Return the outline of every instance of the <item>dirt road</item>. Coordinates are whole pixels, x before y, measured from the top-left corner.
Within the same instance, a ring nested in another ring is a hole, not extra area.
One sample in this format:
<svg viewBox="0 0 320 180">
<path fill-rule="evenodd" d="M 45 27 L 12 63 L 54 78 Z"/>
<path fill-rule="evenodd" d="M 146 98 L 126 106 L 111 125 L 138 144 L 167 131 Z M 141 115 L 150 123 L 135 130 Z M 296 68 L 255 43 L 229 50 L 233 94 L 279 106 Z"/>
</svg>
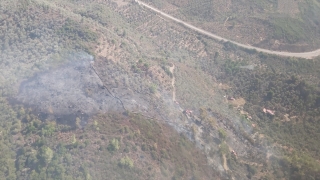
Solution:
<svg viewBox="0 0 320 180">
<path fill-rule="evenodd" d="M 217 35 L 204 30 L 194 26 L 188 23 L 176 18 L 157 9 L 139 0 L 135 0 L 138 4 L 147 8 L 165 17 L 185 26 L 186 27 L 195 31 L 202 34 L 217 40 L 220 41 L 228 41 L 240 47 L 247 49 L 253 49 L 259 52 L 261 52 L 269 54 L 277 55 L 281 56 L 294 57 L 309 59 L 313 59 L 315 57 L 320 56 L 320 49 L 314 51 L 308 52 L 297 53 L 291 52 L 274 51 L 266 49 L 264 49 L 243 44 L 224 38 Z"/>
</svg>

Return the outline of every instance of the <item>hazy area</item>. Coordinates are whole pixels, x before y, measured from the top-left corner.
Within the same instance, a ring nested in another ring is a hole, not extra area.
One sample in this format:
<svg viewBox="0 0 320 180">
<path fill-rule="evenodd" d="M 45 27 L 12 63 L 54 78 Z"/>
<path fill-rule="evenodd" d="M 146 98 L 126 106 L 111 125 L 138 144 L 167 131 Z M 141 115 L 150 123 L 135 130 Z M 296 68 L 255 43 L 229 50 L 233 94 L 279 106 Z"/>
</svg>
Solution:
<svg viewBox="0 0 320 180">
<path fill-rule="evenodd" d="M 316 180 L 320 178 L 320 88 L 320 58 L 316 57 L 317 51 L 309 52 L 320 48 L 319 32 L 320 6 L 318 0 L 306 0 L 290 2 L 285 0 L 263 1 L 176 0 L 172 1 L 84 0 L 2 0 L 0 6 L 0 179 L 35 179 L 83 179 L 87 180 L 104 179 L 155 179 L 190 180 L 203 179 L 241 180 L 248 179 L 265 180 L 280 179 L 301 180 Z"/>
</svg>

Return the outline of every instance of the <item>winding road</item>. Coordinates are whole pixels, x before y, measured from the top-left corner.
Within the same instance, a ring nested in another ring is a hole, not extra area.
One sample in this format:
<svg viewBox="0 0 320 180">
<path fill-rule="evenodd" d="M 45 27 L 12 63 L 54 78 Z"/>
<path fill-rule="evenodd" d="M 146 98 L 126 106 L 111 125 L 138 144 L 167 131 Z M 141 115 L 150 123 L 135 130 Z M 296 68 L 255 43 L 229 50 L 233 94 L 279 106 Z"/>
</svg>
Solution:
<svg viewBox="0 0 320 180">
<path fill-rule="evenodd" d="M 137 3 L 141 6 L 143 6 L 171 20 L 183 25 L 188 28 L 219 41 L 223 41 L 232 43 L 238 46 L 246 49 L 255 50 L 259 52 L 276 55 L 282 56 L 293 57 L 309 59 L 312 59 L 318 56 L 320 56 L 320 49 L 314 51 L 298 53 L 292 52 L 274 51 L 243 44 L 224 38 L 217 35 L 204 30 L 194 26 L 186 22 L 176 18 L 168 14 L 149 5 L 139 0 L 135 0 L 136 4 Z"/>
</svg>

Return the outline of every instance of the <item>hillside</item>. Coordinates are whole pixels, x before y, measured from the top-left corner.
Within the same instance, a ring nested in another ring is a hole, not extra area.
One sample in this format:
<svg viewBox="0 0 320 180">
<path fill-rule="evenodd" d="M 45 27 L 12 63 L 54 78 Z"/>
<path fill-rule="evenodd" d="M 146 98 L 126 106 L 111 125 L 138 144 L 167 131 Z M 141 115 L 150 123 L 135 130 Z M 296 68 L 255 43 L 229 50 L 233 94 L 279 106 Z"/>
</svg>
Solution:
<svg viewBox="0 0 320 180">
<path fill-rule="evenodd" d="M 240 48 L 228 42 L 218 42 L 166 19 L 132 1 L 68 0 L 5 0 L 0 2 L 0 54 L 0 146 L 1 158 L 0 179 L 213 179 L 320 179 L 319 114 L 320 101 L 319 80 L 320 76 L 319 57 L 312 59 L 287 58 L 270 55 Z M 233 22 L 260 26 L 244 16 L 226 20 L 223 14 L 230 11 L 241 14 L 251 11 L 260 18 L 270 18 L 275 15 L 293 15 L 279 2 L 254 2 L 251 9 L 245 2 L 230 3 L 228 11 L 221 8 L 218 14 L 209 7 L 207 2 L 193 4 L 188 1 L 153 1 L 152 5 L 185 20 L 192 17 L 191 23 L 205 29 L 204 24 L 224 21 L 227 27 Z M 265 29 L 267 42 L 256 45 L 268 48 L 271 41 L 277 40 L 287 44 L 302 44 L 310 38 L 315 40 L 304 49 L 314 49 L 317 45 L 316 33 L 308 33 L 296 41 L 276 37 L 269 25 L 261 24 L 261 29 Z M 233 34 L 244 32 L 230 29 L 219 35 L 232 39 Z M 305 1 L 312 4 L 316 14 L 318 1 Z M 300 8 L 306 3 L 299 2 L 296 6 Z M 214 5 L 224 7 L 225 1 Z M 303 21 L 308 29 L 311 22 Z M 205 14 L 198 14 L 206 6 Z M 247 39 L 238 42 L 249 43 Z M 295 51 L 305 50 L 288 48 Z"/>
<path fill-rule="evenodd" d="M 244 1 L 200 0 L 202 1 L 189 0 L 159 1 L 147 0 L 143 2 L 151 3 L 154 6 L 172 15 L 203 29 L 214 33 L 231 40 L 264 48 L 275 50 L 301 52 L 311 50 L 318 49 L 319 45 L 318 37 L 320 32 L 319 22 L 320 12 L 320 5 L 318 0 L 310 0 L 288 1 L 284 0 L 256 1 Z"/>
</svg>

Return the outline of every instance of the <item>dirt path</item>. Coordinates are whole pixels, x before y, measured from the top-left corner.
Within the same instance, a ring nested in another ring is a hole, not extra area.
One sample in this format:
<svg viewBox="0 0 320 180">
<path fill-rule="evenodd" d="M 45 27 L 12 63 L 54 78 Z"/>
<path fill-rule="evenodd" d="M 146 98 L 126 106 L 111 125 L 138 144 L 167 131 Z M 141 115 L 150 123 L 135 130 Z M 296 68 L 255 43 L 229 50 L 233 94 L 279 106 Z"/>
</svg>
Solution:
<svg viewBox="0 0 320 180">
<path fill-rule="evenodd" d="M 224 153 L 223 155 L 223 166 L 226 171 L 230 170 L 229 169 L 227 163 L 226 155 Z"/>
<path fill-rule="evenodd" d="M 173 66 L 169 68 L 169 69 L 173 76 L 172 77 L 172 84 L 171 82 L 173 89 L 173 91 L 172 98 L 175 103 L 176 99 L 176 95 L 175 82 L 175 76 L 173 75 L 174 73 L 175 66 L 173 63 Z"/>
<path fill-rule="evenodd" d="M 294 57 L 309 59 L 313 59 L 315 57 L 320 56 L 320 49 L 314 51 L 308 52 L 299 53 L 289 52 L 274 51 L 251 46 L 252 45 L 247 45 L 236 42 L 219 36 L 194 26 L 188 23 L 176 18 L 157 9 L 139 0 L 135 0 L 138 4 L 147 8 L 169 19 L 185 26 L 186 27 L 204 35 L 208 36 L 219 41 L 227 41 L 245 49 L 253 49 L 259 52 L 261 52 L 269 54 L 277 55 L 281 56 Z"/>
</svg>

